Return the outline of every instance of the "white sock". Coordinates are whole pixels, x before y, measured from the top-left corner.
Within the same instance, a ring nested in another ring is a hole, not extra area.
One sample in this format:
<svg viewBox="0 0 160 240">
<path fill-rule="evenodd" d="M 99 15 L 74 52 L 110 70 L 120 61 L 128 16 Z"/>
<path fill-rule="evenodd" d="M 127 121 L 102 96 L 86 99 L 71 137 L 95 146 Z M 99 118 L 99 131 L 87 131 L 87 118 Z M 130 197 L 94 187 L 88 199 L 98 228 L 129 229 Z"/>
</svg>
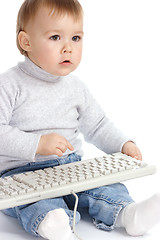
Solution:
<svg viewBox="0 0 160 240">
<path fill-rule="evenodd" d="M 61 209 L 56 209 L 47 213 L 46 217 L 44 219 L 40 224 L 38 230 L 39 235 L 44 238 L 46 239 L 53 240 L 72 240 L 74 239 L 73 236 L 69 223 L 69 218 L 64 209 L 60 208 Z"/>
<path fill-rule="evenodd" d="M 143 235 L 149 230 L 157 224 L 160 223 L 160 194 L 155 194 L 150 198 L 143 201 L 139 203 L 132 203 L 125 207 L 120 213 L 117 220 L 117 226 L 124 227 L 129 235 L 134 236 L 138 236 Z"/>
</svg>

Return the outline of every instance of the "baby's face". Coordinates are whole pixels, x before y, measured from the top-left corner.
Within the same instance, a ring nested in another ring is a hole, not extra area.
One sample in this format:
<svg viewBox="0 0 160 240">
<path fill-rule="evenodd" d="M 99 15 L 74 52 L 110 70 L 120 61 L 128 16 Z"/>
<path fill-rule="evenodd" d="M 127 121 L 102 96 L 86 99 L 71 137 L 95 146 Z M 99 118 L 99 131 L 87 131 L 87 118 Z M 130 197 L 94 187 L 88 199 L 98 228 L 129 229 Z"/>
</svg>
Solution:
<svg viewBox="0 0 160 240">
<path fill-rule="evenodd" d="M 58 17 L 53 16 L 49 15 L 49 10 L 46 8 L 41 8 L 37 14 L 37 15 L 33 21 L 30 21 L 26 27 L 26 31 L 29 36 L 31 46 L 31 50 L 28 53 L 28 57 L 37 65 L 46 71 L 54 75 L 59 76 L 64 76 L 75 70 L 79 64 L 81 59 L 82 51 L 83 26 L 83 18 L 75 22 L 74 18 L 66 14 L 66 15 Z"/>
</svg>

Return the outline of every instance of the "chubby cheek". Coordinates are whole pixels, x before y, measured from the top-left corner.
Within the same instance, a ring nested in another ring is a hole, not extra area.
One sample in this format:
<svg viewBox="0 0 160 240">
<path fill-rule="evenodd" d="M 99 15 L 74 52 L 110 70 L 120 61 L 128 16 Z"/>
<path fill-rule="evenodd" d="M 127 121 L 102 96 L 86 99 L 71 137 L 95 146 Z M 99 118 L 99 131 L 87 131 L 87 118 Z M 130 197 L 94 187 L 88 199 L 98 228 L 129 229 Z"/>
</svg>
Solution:
<svg viewBox="0 0 160 240">
<path fill-rule="evenodd" d="M 51 66 L 54 66 L 52 65 L 56 64 L 57 60 L 56 53 L 53 52 L 53 49 L 52 51 L 49 49 L 41 49 L 43 50 L 39 51 L 38 57 L 38 61 L 40 65 L 40 67 L 41 67 L 46 70 Z"/>
<path fill-rule="evenodd" d="M 81 44 L 78 46 L 74 46 L 72 50 L 72 59 L 73 59 L 75 64 L 79 65 L 80 62 L 82 57 L 82 45 Z"/>
<path fill-rule="evenodd" d="M 47 59 L 49 59 L 51 54 L 53 54 L 53 49 L 51 49 L 51 44 L 42 39 L 41 41 L 35 38 L 34 40 L 33 38 L 32 47 L 33 47 L 32 52 L 37 59 L 38 59 L 39 63 L 46 62 Z"/>
<path fill-rule="evenodd" d="M 81 48 L 77 51 L 76 52 L 75 56 L 74 54 L 74 59 L 77 65 L 79 65 L 80 62 L 82 57 L 82 48 Z"/>
</svg>

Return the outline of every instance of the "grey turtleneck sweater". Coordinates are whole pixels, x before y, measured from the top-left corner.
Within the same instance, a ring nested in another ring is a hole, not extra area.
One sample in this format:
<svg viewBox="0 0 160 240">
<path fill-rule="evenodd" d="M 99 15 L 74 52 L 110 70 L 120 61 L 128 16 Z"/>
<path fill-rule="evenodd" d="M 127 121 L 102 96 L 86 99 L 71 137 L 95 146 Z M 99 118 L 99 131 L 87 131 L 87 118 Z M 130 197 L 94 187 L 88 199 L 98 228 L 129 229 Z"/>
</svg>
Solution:
<svg viewBox="0 0 160 240">
<path fill-rule="evenodd" d="M 26 57 L 24 62 L 19 63 L 17 66 L 10 69 L 6 72 L 0 75 L 0 171 L 21 166 L 30 162 L 56 159 L 57 155 L 47 156 L 35 155 L 41 135 L 47 134 L 55 132 L 65 137 L 74 147 L 74 152 L 82 156 L 81 141 L 78 136 L 81 131 L 86 141 L 92 143 L 106 153 L 119 152 L 123 145 L 129 139 L 114 126 L 105 115 L 103 111 L 94 99 L 84 84 L 74 76 L 70 75 L 62 77 L 58 77 L 46 72 L 37 66 Z M 72 152 L 68 150 L 64 153 L 64 157 Z"/>
</svg>

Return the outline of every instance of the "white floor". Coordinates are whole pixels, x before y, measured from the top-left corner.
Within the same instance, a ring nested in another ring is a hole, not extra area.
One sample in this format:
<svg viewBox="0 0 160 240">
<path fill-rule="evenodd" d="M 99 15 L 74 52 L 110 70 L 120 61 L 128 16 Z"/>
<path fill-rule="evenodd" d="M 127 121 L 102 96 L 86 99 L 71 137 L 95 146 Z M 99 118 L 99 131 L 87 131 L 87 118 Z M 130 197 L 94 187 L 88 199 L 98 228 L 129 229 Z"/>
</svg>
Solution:
<svg viewBox="0 0 160 240">
<path fill-rule="evenodd" d="M 87 215 L 83 214 L 81 222 L 79 223 L 77 227 L 77 231 L 83 240 L 95 240 L 99 239 L 104 240 L 108 239 L 117 240 L 121 239 L 130 240 L 133 238 L 129 236 L 128 236 L 124 230 L 125 229 L 117 229 L 111 232 L 107 232 L 103 231 L 97 229 L 93 226 L 91 218 Z M 35 240 L 38 238 L 36 237 L 32 237 L 21 228 L 16 220 L 3 215 L 0 212 L 0 239 L 4 240 Z M 135 238 L 138 240 L 155 240 L 159 239 L 159 226 L 156 226 L 156 227 L 149 231 L 145 236 Z M 83 217 L 84 218 L 86 219 L 84 221 Z M 39 238 L 37 239 L 41 239 L 43 238 Z"/>
<path fill-rule="evenodd" d="M 99 240 L 97 239 L 104 240 L 108 240 L 106 239 L 115 240 L 119 240 L 119 239 L 123 240 L 123 239 L 127 240 L 131 240 L 133 237 L 128 236 L 124 230 L 125 229 L 118 229 L 111 232 L 107 232 L 98 230 L 93 226 L 92 221 L 87 215 L 87 218 L 81 220 L 77 227 L 77 231 L 83 240 Z M 16 220 L 3 215 L 0 212 L 0 239 L 3 240 L 30 240 L 43 239 L 41 238 L 33 237 L 31 236 L 22 229 L 19 225 Z M 157 226 L 146 234 L 145 236 L 135 238 L 138 240 L 155 240 L 159 239 L 159 227 Z"/>
<path fill-rule="evenodd" d="M 92 219 L 86 213 L 82 211 L 81 214 L 82 219 L 81 219 L 80 223 L 76 226 L 76 230 L 83 240 L 95 240 L 99 239 L 103 240 L 110 239 L 116 240 L 121 239 L 132 239 L 131 237 L 127 235 L 124 229 L 117 229 L 111 232 L 107 232 L 100 230 L 96 229 L 94 225 L 92 223 Z M 149 176 L 142 178 L 131 180 L 125 183 L 127 186 L 129 190 L 131 195 L 134 199 L 136 201 L 140 201 L 152 195 L 157 191 L 157 187 L 160 181 L 159 171 L 159 167 L 158 166 L 158 171 L 155 175 Z M 28 240 L 28 239 L 32 240 L 37 239 L 37 238 L 38 237 L 33 237 L 31 236 L 22 229 L 19 225 L 16 219 L 3 215 L 0 211 L 0 239 L 4 240 Z M 139 240 L 143 239 L 148 240 L 154 239 L 155 240 L 159 238 L 159 229 L 160 225 L 157 225 L 157 226 L 150 230 L 146 235 L 141 237 L 140 237 L 135 238 Z"/>
</svg>

